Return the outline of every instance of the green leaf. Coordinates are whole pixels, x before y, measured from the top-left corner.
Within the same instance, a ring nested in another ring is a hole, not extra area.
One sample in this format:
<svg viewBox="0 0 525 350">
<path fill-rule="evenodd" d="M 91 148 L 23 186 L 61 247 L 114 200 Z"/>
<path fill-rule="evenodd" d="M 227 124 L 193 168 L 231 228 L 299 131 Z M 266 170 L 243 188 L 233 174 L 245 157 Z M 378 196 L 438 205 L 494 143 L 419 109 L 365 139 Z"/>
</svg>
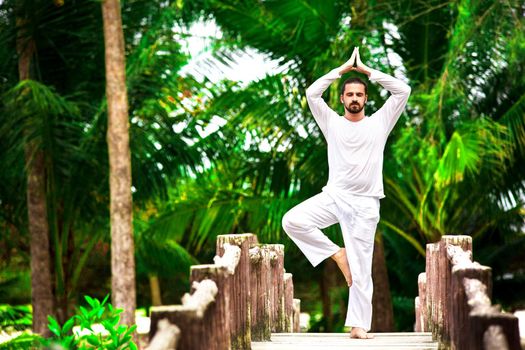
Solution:
<svg viewBox="0 0 525 350">
<path fill-rule="evenodd" d="M 119 339 L 119 334 L 118 332 L 114 332 L 111 334 L 111 338 L 114 345 L 117 345 L 121 343 L 119 341 L 120 337 Z"/>
<path fill-rule="evenodd" d="M 101 304 L 101 305 L 105 305 L 108 300 L 109 297 L 110 295 L 111 294 L 107 294 L 104 298 Z"/>
<path fill-rule="evenodd" d="M 101 345 L 99 337 L 95 335 L 89 335 L 85 337 L 87 338 L 85 339 L 89 342 L 88 343 L 96 347 L 99 347 L 97 346 Z"/>
<path fill-rule="evenodd" d="M 73 327 L 75 323 L 75 319 L 76 318 L 72 317 L 63 325 L 62 331 L 62 335 L 64 336 L 68 333 L 70 332 Z"/>
<path fill-rule="evenodd" d="M 98 312 L 96 314 L 97 318 L 100 318 L 103 314 L 105 310 L 105 307 L 101 306 L 98 307 Z"/>
<path fill-rule="evenodd" d="M 58 337 L 60 338 L 61 334 L 61 328 L 57 321 L 54 317 L 50 316 L 48 316 L 48 327 L 50 331 Z"/>
<path fill-rule="evenodd" d="M 85 295 L 85 299 L 90 306 L 94 307 L 94 299 L 87 295 Z"/>
<path fill-rule="evenodd" d="M 81 313 L 82 316 L 86 319 L 90 318 L 89 317 L 89 313 L 87 309 L 82 306 L 80 306 L 79 309 Z"/>
<path fill-rule="evenodd" d="M 73 348 L 72 347 L 71 345 L 75 342 L 76 338 L 74 335 L 71 335 L 66 337 L 61 341 L 62 345 L 67 349 Z"/>
</svg>

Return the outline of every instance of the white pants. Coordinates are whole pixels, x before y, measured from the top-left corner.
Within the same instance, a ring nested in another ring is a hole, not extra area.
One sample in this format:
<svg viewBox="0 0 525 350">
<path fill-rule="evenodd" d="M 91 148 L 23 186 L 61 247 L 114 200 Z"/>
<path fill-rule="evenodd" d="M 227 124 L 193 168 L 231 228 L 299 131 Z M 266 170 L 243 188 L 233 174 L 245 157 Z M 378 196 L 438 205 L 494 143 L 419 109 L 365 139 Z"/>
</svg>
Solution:
<svg viewBox="0 0 525 350">
<path fill-rule="evenodd" d="M 364 328 L 366 331 L 370 330 L 372 315 L 372 305 L 373 283 L 371 278 L 373 250 L 376 227 L 379 220 L 379 198 L 353 195 L 345 195 L 344 200 L 334 200 L 328 193 L 322 192 L 297 205 L 285 214 L 282 220 L 282 224 L 285 231 L 305 255 L 312 265 L 316 266 L 325 259 L 337 252 L 340 248 L 335 244 L 320 230 L 338 222 L 341 227 L 343 238 L 352 275 L 353 283 L 349 290 L 349 298 L 348 309 L 345 326 Z"/>
</svg>

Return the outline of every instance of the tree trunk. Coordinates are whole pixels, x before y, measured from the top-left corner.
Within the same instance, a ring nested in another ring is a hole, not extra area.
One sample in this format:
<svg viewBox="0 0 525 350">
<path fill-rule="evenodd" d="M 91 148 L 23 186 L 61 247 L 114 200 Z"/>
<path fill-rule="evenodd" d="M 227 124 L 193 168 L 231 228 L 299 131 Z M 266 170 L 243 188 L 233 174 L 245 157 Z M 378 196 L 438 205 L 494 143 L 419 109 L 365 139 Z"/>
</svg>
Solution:
<svg viewBox="0 0 525 350">
<path fill-rule="evenodd" d="M 53 315 L 54 303 L 51 274 L 51 259 L 49 247 L 49 233 L 47 213 L 46 198 L 44 155 L 36 143 L 30 141 L 25 146 L 25 160 L 27 175 L 27 187 L 26 191 L 30 240 L 31 268 L 31 295 L 33 311 L 33 331 L 44 336 L 51 336 L 48 326 L 47 315 Z M 24 27 L 27 22 L 19 17 L 17 21 L 17 46 L 19 77 L 20 81 L 31 78 L 32 61 L 36 50 L 33 39 L 27 33 Z"/>
<path fill-rule="evenodd" d="M 377 230 L 374 248 L 372 273 L 374 285 L 373 304 L 372 332 L 390 332 L 394 330 L 393 309 L 389 285 L 382 235 L 380 231 Z"/>
<path fill-rule="evenodd" d="M 158 306 L 162 305 L 161 292 L 159 280 L 158 276 L 154 275 L 149 275 L 150 288 L 151 292 L 151 298 L 152 306 Z"/>
<path fill-rule="evenodd" d="M 31 270 L 31 296 L 33 311 L 33 331 L 47 337 L 51 335 L 47 325 L 47 316 L 50 315 L 54 316 L 54 298 L 52 286 L 51 263 L 51 259 L 49 247 L 49 242 L 46 201 L 45 180 L 44 155 L 41 151 L 34 152 L 35 149 L 34 144 L 27 144 L 26 149 L 27 185 L 27 195 L 28 219 L 30 238 Z"/>
<path fill-rule="evenodd" d="M 110 201 L 112 288 L 112 301 L 115 307 L 125 309 L 121 316 L 121 323 L 131 325 L 135 323 L 134 316 L 136 305 L 135 274 L 134 247 L 132 224 L 131 167 L 129 142 L 128 106 L 125 76 L 125 63 L 124 40 L 119 0 L 103 0 L 102 9 L 104 28 L 106 80 L 106 91 L 108 107 L 108 126 L 107 137 L 110 171 Z"/>
</svg>

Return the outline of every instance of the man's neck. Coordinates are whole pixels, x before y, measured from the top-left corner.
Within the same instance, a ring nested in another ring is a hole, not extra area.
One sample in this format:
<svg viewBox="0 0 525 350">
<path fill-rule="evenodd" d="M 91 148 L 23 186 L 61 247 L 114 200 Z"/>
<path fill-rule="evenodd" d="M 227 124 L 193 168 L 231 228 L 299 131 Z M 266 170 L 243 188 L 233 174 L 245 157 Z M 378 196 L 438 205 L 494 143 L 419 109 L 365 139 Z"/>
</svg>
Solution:
<svg viewBox="0 0 525 350">
<path fill-rule="evenodd" d="M 364 110 L 356 114 L 350 113 L 347 110 L 344 116 L 344 118 L 352 122 L 357 122 L 365 118 Z"/>
</svg>

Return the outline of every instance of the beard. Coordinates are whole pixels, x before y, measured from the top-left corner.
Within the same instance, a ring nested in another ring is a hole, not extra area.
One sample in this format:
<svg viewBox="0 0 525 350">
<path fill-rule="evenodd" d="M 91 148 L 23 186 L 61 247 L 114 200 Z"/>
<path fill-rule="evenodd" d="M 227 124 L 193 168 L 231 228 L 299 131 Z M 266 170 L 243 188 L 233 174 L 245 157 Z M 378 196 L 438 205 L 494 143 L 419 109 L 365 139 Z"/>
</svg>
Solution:
<svg viewBox="0 0 525 350">
<path fill-rule="evenodd" d="M 350 113 L 352 114 L 356 114 L 360 113 L 363 109 L 364 108 L 364 104 L 362 105 L 357 104 L 359 103 L 351 103 L 347 105 L 345 105 L 345 109 Z"/>
</svg>

